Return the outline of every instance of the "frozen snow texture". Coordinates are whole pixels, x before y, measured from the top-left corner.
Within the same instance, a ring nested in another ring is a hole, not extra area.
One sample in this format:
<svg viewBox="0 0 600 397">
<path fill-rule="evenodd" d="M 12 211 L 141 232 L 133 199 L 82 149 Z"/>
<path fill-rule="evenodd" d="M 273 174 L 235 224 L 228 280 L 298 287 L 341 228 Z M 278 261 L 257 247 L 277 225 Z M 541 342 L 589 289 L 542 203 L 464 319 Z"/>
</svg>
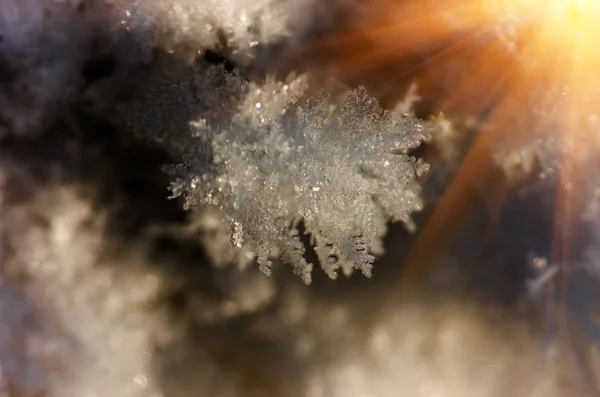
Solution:
<svg viewBox="0 0 600 397">
<path fill-rule="evenodd" d="M 458 396 L 470 397 L 530 396 L 546 396 L 579 395 L 586 392 L 579 385 L 564 380 L 576 378 L 577 369 L 569 366 L 566 352 L 560 351 L 544 363 L 541 346 L 524 328 L 520 329 L 511 323 L 492 324 L 490 320 L 482 320 L 483 316 L 465 305 L 453 306 L 454 302 L 435 309 L 407 308 L 399 310 L 372 330 L 363 346 L 344 346 L 342 352 L 325 368 L 313 372 L 308 382 L 308 397 L 350 396 L 355 397 L 408 395 L 417 397 Z"/>
<path fill-rule="evenodd" d="M 323 2 L 316 0 L 202 0 L 114 0 L 118 11 L 117 16 L 127 28 L 138 33 L 145 32 L 154 44 L 175 51 L 183 47 L 199 50 L 218 48 L 225 51 L 239 64 L 255 63 L 263 61 L 256 55 L 256 50 L 260 47 L 284 42 L 288 44 L 300 42 L 315 31 L 325 29 L 333 24 L 339 11 L 357 7 L 354 1 L 342 0 Z"/>
<path fill-rule="evenodd" d="M 197 119 L 189 125 L 191 137 L 186 145 L 174 145 L 185 164 L 171 170 L 180 177 L 172 186 L 173 196 L 186 196 L 187 206 L 212 205 L 222 209 L 232 232 L 232 243 L 239 246 L 244 245 L 254 252 L 261 269 L 268 274 L 272 265 L 269 257 L 277 252 L 285 262 L 290 262 L 306 283 L 310 282 L 311 266 L 304 258 L 304 245 L 295 227 L 301 220 L 310 235 L 323 270 L 334 279 L 340 267 L 347 275 L 355 268 L 370 276 L 374 257 L 369 251 L 378 249 L 388 221 L 401 221 L 412 229 L 410 213 L 420 210 L 422 205 L 415 179 L 427 170 L 428 165 L 405 153 L 418 146 L 426 136 L 421 123 L 415 119 L 385 111 L 361 87 L 335 99 L 324 93 L 303 97 L 307 84 L 306 78 L 292 78 L 285 82 L 268 81 L 263 85 L 247 82 L 234 74 L 227 76 L 221 67 L 209 67 L 207 71 L 200 71 L 196 81 L 197 96 L 201 98 L 196 109 Z M 220 80 L 221 86 L 214 86 Z"/>
<path fill-rule="evenodd" d="M 128 396 L 140 396 L 151 395 L 154 387 L 150 373 L 150 359 L 158 323 L 155 316 L 144 310 L 156 297 L 162 280 L 135 264 L 136 258 L 125 260 L 117 268 L 106 262 L 99 265 L 101 253 L 107 247 L 103 237 L 101 217 L 96 217 L 90 204 L 76 195 L 72 188 L 42 189 L 35 203 L 12 206 L 10 213 L 4 219 L 13 227 L 8 243 L 16 252 L 3 266 L 3 270 L 10 275 L 6 282 L 0 281 L 0 366 L 4 376 L 10 380 L 10 385 L 26 395 L 39 395 L 50 390 L 57 396 L 109 395 Z M 37 217 L 39 225 L 30 219 Z"/>
<path fill-rule="evenodd" d="M 152 48 L 159 47 L 170 51 L 185 48 L 194 55 L 207 49 L 224 48 L 237 61 L 246 63 L 252 60 L 255 48 L 282 40 L 296 40 L 312 29 L 316 21 L 328 20 L 330 12 L 314 0 L 260 0 L 256 1 L 234 0 L 98 0 L 0 0 L 0 73 L 2 80 L 0 87 L 0 134 L 7 132 L 25 134 L 38 132 L 52 123 L 65 106 L 78 99 L 81 92 L 87 88 L 83 70 L 90 58 L 110 53 L 114 58 L 116 73 L 129 73 L 139 64 L 151 61 Z"/>
<path fill-rule="evenodd" d="M 271 263 L 268 258 L 274 247 L 309 283 L 311 266 L 303 259 L 304 245 L 297 234 L 288 232 L 291 223 L 302 220 L 311 234 L 326 272 L 333 278 L 340 265 L 348 274 L 354 266 L 368 275 L 374 258 L 368 251 L 376 246 L 384 232 L 387 219 L 409 222 L 409 213 L 421 207 L 412 179 L 426 167 L 403 154 L 393 155 L 387 151 L 405 151 L 418 145 L 424 134 L 416 121 L 392 118 L 361 90 L 345 97 L 345 105 L 330 107 L 324 94 L 307 101 L 295 103 L 305 84 L 303 78 L 292 81 L 288 87 L 272 82 L 263 87 L 247 83 L 238 76 L 224 77 L 221 71 L 211 70 L 195 78 L 193 91 L 177 89 L 177 95 L 201 106 L 190 114 L 172 114 L 172 104 L 161 102 L 158 110 L 167 122 L 196 119 L 195 134 L 209 134 L 196 140 L 205 148 L 197 147 L 197 154 L 181 150 L 175 154 L 185 157 L 190 176 L 187 185 L 195 178 L 209 178 L 196 193 L 186 192 L 189 200 L 216 204 L 224 210 L 235 232 L 234 244 L 250 247 L 256 255 L 262 269 L 268 273 Z M 213 47 L 224 47 L 239 64 L 251 60 L 254 46 L 277 43 L 281 40 L 301 40 L 308 31 L 323 26 L 335 7 L 352 3 L 340 1 L 326 7 L 312 0 L 210 1 L 174 0 L 119 0 L 89 1 L 29 0 L 18 2 L 0 0 L 0 52 L 7 61 L 10 86 L 0 92 L 0 126 L 14 133 L 38 132 L 48 125 L 89 87 L 82 70 L 91 57 L 108 54 L 115 55 L 116 68 L 143 62 L 153 46 L 191 46 L 194 54 Z M 179 148 L 188 146 L 191 137 L 178 135 Z M 271 188 L 273 193 L 262 198 L 262 187 Z M 124 49 L 114 43 L 125 37 Z M 347 217 L 349 208 L 357 216 Z"/>
<path fill-rule="evenodd" d="M 187 0 L 118 0 L 117 4 L 121 6 L 125 17 L 131 18 L 132 23 L 141 23 L 154 29 L 171 29 L 172 41 L 177 42 L 192 39 L 197 42 L 208 43 L 218 43 L 217 31 L 225 34 L 227 44 L 247 48 L 255 45 L 260 41 L 266 40 L 286 34 L 289 12 L 288 7 L 311 1 L 293 2 L 289 1 L 273 0 L 244 1 L 236 0 L 207 0 L 203 1 Z"/>
</svg>

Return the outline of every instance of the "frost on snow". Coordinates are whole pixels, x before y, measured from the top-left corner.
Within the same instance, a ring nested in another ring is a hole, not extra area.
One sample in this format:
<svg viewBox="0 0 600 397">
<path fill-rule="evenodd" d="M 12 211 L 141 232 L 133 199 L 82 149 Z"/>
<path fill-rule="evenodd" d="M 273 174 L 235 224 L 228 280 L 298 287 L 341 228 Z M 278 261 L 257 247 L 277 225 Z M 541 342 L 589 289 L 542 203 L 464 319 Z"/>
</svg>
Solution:
<svg viewBox="0 0 600 397">
<path fill-rule="evenodd" d="M 194 89 L 196 93 L 195 120 L 188 125 L 193 139 L 190 145 L 179 133 L 166 138 L 184 163 L 169 169 L 179 178 L 172 185 L 173 196 L 185 196 L 187 208 L 210 204 L 220 208 L 231 231 L 231 244 L 248 248 L 255 254 L 261 270 L 269 274 L 272 264 L 269 258 L 276 254 L 285 262 L 290 263 L 307 284 L 311 281 L 311 266 L 304 257 L 305 245 L 296 226 L 302 221 L 324 271 L 334 279 L 339 268 L 347 275 L 356 267 L 369 277 L 374 259 L 372 252 L 378 249 L 388 221 L 401 221 L 412 230 L 410 214 L 422 207 L 415 178 L 427 171 L 428 165 L 407 154 L 409 150 L 418 146 L 427 136 L 417 119 L 385 111 L 361 87 L 337 98 L 323 92 L 304 97 L 308 85 L 306 78 L 292 78 L 285 82 L 268 81 L 263 85 L 247 82 L 234 74 L 227 75 L 221 67 L 210 67 L 195 77 Z"/>
</svg>

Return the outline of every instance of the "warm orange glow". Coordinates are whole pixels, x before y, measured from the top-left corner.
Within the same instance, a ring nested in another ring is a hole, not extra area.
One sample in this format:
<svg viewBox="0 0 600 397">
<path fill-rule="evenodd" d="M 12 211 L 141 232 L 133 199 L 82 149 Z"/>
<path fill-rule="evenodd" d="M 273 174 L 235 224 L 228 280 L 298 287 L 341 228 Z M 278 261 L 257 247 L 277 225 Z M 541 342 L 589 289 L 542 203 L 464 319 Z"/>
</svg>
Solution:
<svg viewBox="0 0 600 397">
<path fill-rule="evenodd" d="M 559 176 L 558 207 L 561 229 L 557 234 L 556 255 L 563 257 L 569 252 L 570 219 L 577 210 L 577 186 L 579 160 L 585 157 L 586 148 L 598 147 L 600 124 L 594 116 L 600 114 L 600 0 L 371 0 L 376 8 L 385 10 L 375 22 L 356 31 L 321 41 L 316 47 L 333 59 L 331 68 L 335 74 L 370 84 L 371 88 L 380 89 L 384 101 L 393 102 L 404 95 L 407 82 L 416 81 L 421 95 L 427 100 L 425 113 L 443 112 L 453 118 L 479 116 L 482 121 L 474 144 L 422 232 L 408 267 L 410 274 L 421 274 L 425 263 L 431 263 L 432 248 L 439 241 L 442 234 L 454 229 L 466 210 L 470 186 L 489 177 L 489 164 L 497 143 L 501 141 L 514 147 L 537 136 L 552 136 L 558 143 L 559 152 L 575 146 L 580 151 L 577 156 L 565 155 L 557 172 Z M 497 197 L 503 197 L 498 187 Z"/>
<path fill-rule="evenodd" d="M 436 40 L 450 30 L 473 31 L 462 42 L 470 41 L 487 30 L 488 40 L 487 45 L 470 53 L 463 73 L 439 104 L 442 110 L 464 114 L 464 108 L 482 110 L 499 96 L 503 99 L 493 105 L 493 112 L 481 130 L 479 136 L 425 229 L 415 251 L 413 270 L 430 261 L 426 257 L 427 247 L 455 222 L 459 222 L 466 204 L 466 192 L 473 183 L 487 178 L 485 163 L 489 161 L 494 143 L 500 140 L 517 147 L 520 141 L 550 134 L 560 142 L 559 147 L 566 153 L 575 146 L 580 158 L 567 154 L 562 158 L 559 173 L 560 184 L 557 194 L 557 217 L 560 221 L 562 230 L 556 232 L 555 255 L 562 263 L 568 259 L 577 209 L 577 186 L 579 161 L 585 158 L 587 148 L 597 150 L 598 127 L 589 123 L 600 111 L 600 2 L 581 0 L 553 0 L 541 1 L 513 0 L 500 2 L 480 2 L 439 9 L 433 6 L 427 14 L 428 23 L 423 36 Z M 432 75 L 435 80 L 440 72 L 434 65 Z M 488 39 L 491 34 L 497 34 L 498 41 Z M 447 57 L 452 58 L 452 48 Z M 451 21 L 448 25 L 441 20 Z"/>
</svg>

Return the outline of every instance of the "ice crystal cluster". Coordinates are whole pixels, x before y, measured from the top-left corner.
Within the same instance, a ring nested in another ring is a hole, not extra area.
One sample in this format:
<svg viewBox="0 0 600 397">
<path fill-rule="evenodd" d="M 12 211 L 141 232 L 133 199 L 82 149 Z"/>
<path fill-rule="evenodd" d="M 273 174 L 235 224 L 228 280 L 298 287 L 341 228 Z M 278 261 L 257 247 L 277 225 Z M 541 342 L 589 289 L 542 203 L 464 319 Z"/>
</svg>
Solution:
<svg viewBox="0 0 600 397">
<path fill-rule="evenodd" d="M 271 0 L 262 0 L 249 2 L 237 0 L 207 0 L 202 2 L 191 0 L 116 0 L 124 23 L 137 30 L 153 30 L 169 36 L 164 38 L 173 45 L 186 41 L 191 41 L 209 47 L 224 44 L 239 52 L 247 51 L 260 44 L 289 36 L 292 25 L 302 21 L 306 22 L 307 13 L 311 10 L 314 0 L 291 1 Z M 218 33 L 222 34 L 224 43 L 220 43 Z M 301 18 L 290 18 L 297 15 Z"/>
<path fill-rule="evenodd" d="M 305 282 L 310 283 L 311 266 L 304 258 L 304 246 L 296 226 L 301 221 L 310 236 L 321 265 L 329 277 L 336 278 L 338 268 L 349 274 L 355 267 L 369 277 L 374 258 L 370 251 L 380 245 L 388 221 L 403 221 L 409 229 L 413 227 L 410 215 L 422 207 L 415 178 L 426 172 L 428 165 L 406 153 L 421 143 L 426 136 L 422 126 L 416 119 L 383 110 L 363 87 L 333 98 L 323 92 L 305 97 L 306 78 L 293 78 L 286 82 L 269 81 L 263 85 L 244 82 L 239 76 L 226 77 L 227 85 L 209 97 L 212 102 L 225 103 L 228 98 L 239 98 L 238 102 L 228 108 L 216 118 L 212 106 L 208 105 L 199 111 L 197 120 L 190 123 L 192 136 L 196 138 L 195 151 L 184 153 L 185 165 L 175 168 L 181 177 L 172 187 L 175 196 L 185 195 L 188 207 L 200 205 L 212 205 L 222 209 L 232 232 L 231 238 L 234 245 L 247 247 L 253 251 L 262 270 L 268 274 L 272 265 L 270 256 L 278 252 L 283 260 L 290 263 Z M 222 69 L 215 67 L 205 75 L 210 76 Z"/>
</svg>

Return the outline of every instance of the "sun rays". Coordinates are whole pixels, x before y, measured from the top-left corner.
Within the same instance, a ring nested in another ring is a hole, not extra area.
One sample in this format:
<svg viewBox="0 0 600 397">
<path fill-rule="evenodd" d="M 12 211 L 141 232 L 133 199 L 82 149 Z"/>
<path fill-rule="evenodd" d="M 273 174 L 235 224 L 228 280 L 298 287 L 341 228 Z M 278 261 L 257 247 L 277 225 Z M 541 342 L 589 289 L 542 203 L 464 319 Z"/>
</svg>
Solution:
<svg viewBox="0 0 600 397">
<path fill-rule="evenodd" d="M 375 77 L 377 87 L 390 87 L 392 100 L 403 98 L 402 81 L 416 81 L 429 113 L 443 112 L 455 118 L 474 117 L 478 124 L 474 140 L 452 180 L 420 234 L 407 267 L 408 274 L 417 277 L 426 271 L 425 263 L 433 263 L 432 255 L 444 254 L 430 249 L 459 221 L 469 205 L 466 192 L 474 185 L 489 178 L 490 164 L 499 147 L 516 148 L 538 139 L 551 139 L 555 149 L 550 167 L 557 177 L 555 236 L 553 259 L 563 264 L 568 259 L 571 240 L 575 234 L 581 178 L 579 169 L 587 156 L 599 147 L 596 139 L 600 106 L 600 2 L 589 0 L 371 0 L 374 9 L 386 10 L 370 22 L 349 33 L 320 40 L 311 50 L 318 49 L 333 59 L 331 71 L 350 80 Z M 504 186 L 494 186 L 495 195 L 502 200 Z"/>
</svg>

